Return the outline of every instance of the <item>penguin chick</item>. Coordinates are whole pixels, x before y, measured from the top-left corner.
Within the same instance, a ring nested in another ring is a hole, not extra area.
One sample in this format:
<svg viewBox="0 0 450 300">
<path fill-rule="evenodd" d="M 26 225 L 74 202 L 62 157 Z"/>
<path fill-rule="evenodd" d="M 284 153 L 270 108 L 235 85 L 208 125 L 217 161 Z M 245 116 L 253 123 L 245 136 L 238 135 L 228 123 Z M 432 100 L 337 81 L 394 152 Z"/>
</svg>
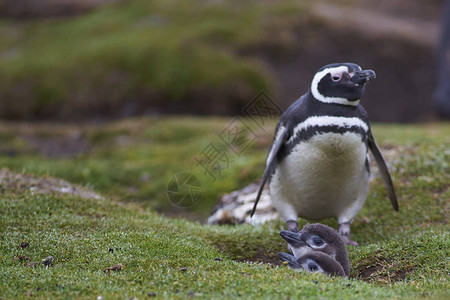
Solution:
<svg viewBox="0 0 450 300">
<path fill-rule="evenodd" d="M 271 200 L 275 208 L 285 220 L 289 231 L 298 231 L 298 216 L 310 220 L 319 220 L 332 217 L 338 219 L 338 230 L 347 244 L 358 245 L 350 239 L 350 224 L 361 209 L 368 193 L 370 172 L 368 159 L 368 149 L 372 152 L 377 163 L 393 208 L 398 211 L 397 199 L 390 174 L 372 133 L 367 112 L 359 102 L 364 93 L 366 83 L 375 78 L 375 72 L 371 70 L 362 70 L 360 66 L 352 63 L 338 63 L 324 66 L 314 75 L 309 91 L 292 104 L 282 115 L 277 125 L 272 145 L 269 152 L 265 169 L 251 215 L 253 215 L 264 186 L 268 179 Z"/>
<path fill-rule="evenodd" d="M 314 224 L 308 224 L 304 226 L 300 232 L 282 231 L 280 232 L 280 236 L 289 243 L 289 248 L 295 257 L 300 257 L 306 254 L 314 252 L 323 252 L 337 261 L 342 267 L 346 276 L 349 276 L 350 272 L 348 255 L 345 242 L 339 234 L 332 228 L 323 224 L 318 223 Z"/>
<path fill-rule="evenodd" d="M 300 257 L 296 257 L 292 255 L 283 252 L 279 252 L 278 256 L 283 262 L 287 262 L 290 268 L 296 271 L 304 270 L 310 273 L 314 273 L 319 272 L 325 274 L 329 276 L 340 276 L 345 277 L 347 276 L 344 272 L 342 267 L 336 260 L 329 256 L 321 252 L 312 252 L 304 255 Z"/>
</svg>

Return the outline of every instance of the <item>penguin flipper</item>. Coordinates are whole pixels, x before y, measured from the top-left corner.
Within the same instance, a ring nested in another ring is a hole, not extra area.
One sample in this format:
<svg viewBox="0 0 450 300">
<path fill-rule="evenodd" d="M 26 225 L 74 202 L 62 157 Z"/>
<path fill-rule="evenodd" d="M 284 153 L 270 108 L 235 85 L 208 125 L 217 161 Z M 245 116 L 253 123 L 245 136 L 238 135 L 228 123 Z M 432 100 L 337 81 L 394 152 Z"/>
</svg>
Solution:
<svg viewBox="0 0 450 300">
<path fill-rule="evenodd" d="M 277 133 L 277 138 L 274 142 L 268 158 L 266 168 L 265 170 L 259 186 L 257 195 L 254 206 L 251 213 L 251 217 L 253 216 L 256 210 L 257 205 L 261 196 L 264 186 L 268 178 L 274 162 L 277 155 L 282 146 L 287 139 L 288 135 L 288 131 L 287 128 L 283 127 L 280 132 Z"/>
<path fill-rule="evenodd" d="M 368 145 L 374 157 L 380 171 L 381 176 L 385 186 L 386 191 L 388 195 L 394 210 L 398 211 L 399 209 L 397 198 L 393 182 L 388 169 L 385 161 L 371 131 L 370 130 L 368 138 Z"/>
</svg>

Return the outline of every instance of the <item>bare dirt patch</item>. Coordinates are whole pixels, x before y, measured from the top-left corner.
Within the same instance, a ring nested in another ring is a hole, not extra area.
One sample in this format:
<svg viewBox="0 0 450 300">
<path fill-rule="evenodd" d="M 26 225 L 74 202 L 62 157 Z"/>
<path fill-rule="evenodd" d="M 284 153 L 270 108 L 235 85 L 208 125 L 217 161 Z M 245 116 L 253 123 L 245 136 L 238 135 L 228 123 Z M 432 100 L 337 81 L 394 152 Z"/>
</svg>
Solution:
<svg viewBox="0 0 450 300">
<path fill-rule="evenodd" d="M 375 262 L 363 261 L 358 264 L 354 269 L 352 273 L 352 277 L 368 282 L 373 283 L 389 284 L 395 282 L 403 281 L 407 275 L 413 273 L 417 266 L 413 264 L 402 261 L 395 261 L 391 259 L 384 257 L 378 257 Z"/>
<path fill-rule="evenodd" d="M 262 252 L 262 251 L 257 253 L 251 257 L 245 258 L 236 261 L 241 262 L 247 262 L 260 263 L 274 265 L 278 266 L 282 264 L 278 257 L 273 255 L 271 255 L 267 252 Z M 271 253 L 274 254 L 273 250 Z"/>
</svg>

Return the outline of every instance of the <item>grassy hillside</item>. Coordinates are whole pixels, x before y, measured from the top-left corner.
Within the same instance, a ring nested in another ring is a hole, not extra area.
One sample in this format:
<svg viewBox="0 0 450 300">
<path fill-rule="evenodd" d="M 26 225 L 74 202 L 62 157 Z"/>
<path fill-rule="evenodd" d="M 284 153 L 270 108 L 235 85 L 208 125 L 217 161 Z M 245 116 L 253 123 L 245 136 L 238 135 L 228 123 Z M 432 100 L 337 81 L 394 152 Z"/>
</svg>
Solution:
<svg viewBox="0 0 450 300">
<path fill-rule="evenodd" d="M 89 186 L 109 197 L 116 197 L 122 200 L 137 202 L 160 211 L 175 209 L 167 198 L 167 186 L 171 178 L 179 172 L 191 172 L 199 179 L 204 193 L 200 202 L 189 209 L 203 217 L 207 216 L 221 194 L 240 188 L 259 179 L 264 169 L 264 162 L 272 139 L 275 121 L 268 121 L 263 128 L 259 128 L 250 118 L 242 119 L 254 132 L 247 137 L 252 143 L 238 155 L 225 145 L 220 134 L 234 124 L 231 118 L 211 118 L 173 117 L 171 118 L 136 118 L 95 125 L 79 125 L 44 123 L 0 123 L 0 165 L 13 170 L 30 172 L 39 175 L 48 175 L 63 178 L 71 182 Z M 426 184 L 433 184 L 425 197 L 440 195 L 445 189 L 448 179 L 443 175 L 448 175 L 448 151 L 450 128 L 447 123 L 420 125 L 374 125 L 374 133 L 391 167 L 398 191 L 400 196 L 413 197 L 414 193 Z M 201 154 L 211 143 L 223 150 L 229 160 L 228 169 L 224 163 L 220 174 L 216 173 L 216 180 L 207 174 L 195 159 L 203 158 Z M 389 209 L 389 201 L 385 201 L 382 185 L 371 189 L 370 196 L 378 199 L 383 208 Z"/>
<path fill-rule="evenodd" d="M 228 150 L 221 143 L 219 135 L 228 126 L 231 119 L 212 119 L 178 118 L 156 119 L 140 118 L 120 121 L 98 126 L 94 125 L 79 126 L 71 125 L 61 125 L 56 128 L 54 124 L 28 125 L 9 123 L 0 126 L 1 151 L 5 154 L 0 157 L 0 165 L 16 170 L 30 172 L 40 175 L 49 175 L 63 178 L 72 182 L 89 186 L 111 197 L 127 201 L 133 201 L 158 210 L 176 210 L 167 197 L 167 187 L 171 178 L 179 172 L 192 172 L 200 180 L 204 193 L 200 202 L 189 209 L 203 216 L 207 215 L 221 194 L 238 188 L 259 178 L 262 171 L 264 158 L 272 137 L 273 123 L 267 125 L 265 129 L 255 130 L 259 135 L 254 144 L 239 156 Z M 211 142 L 223 148 L 230 160 L 229 167 L 214 181 L 212 177 L 208 176 L 195 160 Z"/>
<path fill-rule="evenodd" d="M 246 225 L 220 227 L 160 216 L 151 207 L 174 213 L 164 191 L 174 172 L 187 170 L 197 175 L 206 189 L 201 201 L 190 208 L 191 214 L 205 216 L 220 194 L 243 186 L 261 174 L 273 123 L 267 124 L 267 131 L 261 130 L 257 139 L 214 183 L 203 177 L 192 158 L 211 142 L 217 142 L 218 135 L 227 126 L 229 119 L 133 119 L 101 125 L 70 126 L 13 124 L 5 123 L 0 126 L 1 165 L 10 169 L 0 172 L 0 298 L 30 297 L 125 298 L 146 298 L 149 294 L 161 298 L 235 298 L 322 298 L 340 299 L 449 297 L 448 261 L 450 245 L 448 221 L 450 124 L 407 125 L 375 125 L 374 131 L 391 167 L 399 196 L 400 212 L 392 211 L 379 178 L 373 182 L 366 205 L 353 224 L 353 238 L 362 245 L 358 248 L 350 248 L 351 279 L 332 279 L 318 275 L 294 273 L 286 267 L 257 262 L 276 262 L 275 254 L 287 248 L 278 235 L 281 222 L 255 227 Z M 83 185 L 74 189 L 46 174 Z M 86 188 L 91 188 L 103 197 L 86 192 Z M 326 224 L 336 226 L 333 220 L 326 220 Z M 74 196 L 65 192 L 76 190 Z"/>
<path fill-rule="evenodd" d="M 40 19 L 0 19 L 0 117 L 12 119 L 47 119 L 72 120 L 166 113 L 234 115 L 262 89 L 276 96 L 278 103 L 285 107 L 307 88 L 313 73 L 321 66 L 336 61 L 354 61 L 367 68 L 374 68 L 379 76 L 367 103 L 378 120 L 412 121 L 431 112 L 431 105 L 422 99 L 433 93 L 435 72 L 433 57 L 435 50 L 422 40 L 428 38 L 434 41 L 433 34 L 428 32 L 428 20 L 437 20 L 441 1 L 417 1 L 413 4 L 403 0 L 399 1 L 351 0 L 337 3 L 331 0 L 278 1 L 234 0 L 220 1 L 198 0 L 129 0 L 101 7 L 88 13 L 68 18 Z M 392 82 L 401 82 L 403 86 L 422 86 L 420 90 L 396 89 Z M 390 44 L 389 51 L 379 46 L 380 42 Z M 411 65 L 415 66 L 416 73 L 410 73 Z M 402 104 L 406 98 L 411 105 Z M 385 30 L 391 25 L 394 30 Z M 379 107 L 389 107 L 380 111 Z"/>
<path fill-rule="evenodd" d="M 267 29 L 275 30 L 289 20 L 294 20 L 302 10 L 302 5 L 293 2 L 268 4 L 255 1 L 234 1 L 214 2 L 202 0 L 186 1 L 157 1 L 133 0 L 106 6 L 85 15 L 66 19 L 20 21 L 0 20 L 0 116 L 14 118 L 55 116 L 64 119 L 103 115 L 123 115 L 157 111 L 163 107 L 168 111 L 177 109 L 177 103 L 198 99 L 206 102 L 213 98 L 216 108 L 193 103 L 184 107 L 198 113 L 231 112 L 234 104 L 250 99 L 261 90 L 271 88 L 268 73 L 254 60 L 241 55 L 243 50 L 268 38 Z"/>
</svg>

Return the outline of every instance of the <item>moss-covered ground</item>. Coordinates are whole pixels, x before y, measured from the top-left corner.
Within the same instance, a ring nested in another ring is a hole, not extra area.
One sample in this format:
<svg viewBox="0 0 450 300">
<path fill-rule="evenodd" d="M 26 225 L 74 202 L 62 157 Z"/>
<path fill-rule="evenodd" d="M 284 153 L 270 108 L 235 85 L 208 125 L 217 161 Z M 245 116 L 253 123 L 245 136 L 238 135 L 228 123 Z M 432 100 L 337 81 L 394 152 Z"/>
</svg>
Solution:
<svg viewBox="0 0 450 300">
<path fill-rule="evenodd" d="M 449 235 L 450 123 L 440 123 L 412 125 L 374 125 L 374 132 L 390 166 L 399 197 L 400 212 L 391 210 L 380 178 L 374 180 L 365 206 L 352 225 L 353 237 L 361 246 L 348 248 L 351 264 L 351 279 L 332 279 L 325 276 L 299 273 L 273 263 L 277 252 L 287 250 L 278 233 L 282 222 L 255 227 L 249 225 L 229 226 L 210 226 L 200 222 L 164 216 L 154 210 L 170 215 L 182 213 L 190 218 L 200 220 L 206 216 L 221 194 L 242 187 L 258 178 L 263 171 L 266 152 L 270 143 L 274 122 L 268 122 L 263 129 L 254 128 L 257 138 L 238 156 L 225 147 L 221 148 L 230 158 L 229 165 L 213 180 L 204 174 L 194 159 L 211 143 L 221 146 L 221 132 L 229 126 L 230 119 L 204 118 L 139 118 L 100 124 L 77 125 L 5 123 L 0 125 L 0 164 L 4 168 L 0 175 L 0 298 L 113 298 L 145 298 L 151 296 L 162 298 L 257 298 L 278 299 L 311 298 L 344 299 L 449 297 Z M 191 172 L 200 180 L 203 193 L 198 203 L 186 209 L 176 208 L 167 198 L 166 190 L 169 180 L 179 172 Z M 55 177 L 80 185 L 72 190 L 86 192 L 68 193 L 66 189 L 50 186 L 68 186 Z M 95 197 L 86 189 L 91 189 L 103 197 Z M 324 220 L 326 224 L 335 226 L 335 220 Z"/>
</svg>

